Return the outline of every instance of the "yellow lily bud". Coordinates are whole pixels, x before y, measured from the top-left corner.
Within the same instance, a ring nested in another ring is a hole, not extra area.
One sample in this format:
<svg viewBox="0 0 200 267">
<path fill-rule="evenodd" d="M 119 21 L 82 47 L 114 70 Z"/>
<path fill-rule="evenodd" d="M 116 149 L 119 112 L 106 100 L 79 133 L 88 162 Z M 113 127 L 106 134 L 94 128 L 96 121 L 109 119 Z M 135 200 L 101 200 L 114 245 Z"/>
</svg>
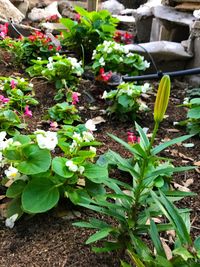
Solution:
<svg viewBox="0 0 200 267">
<path fill-rule="evenodd" d="M 159 88 L 158 89 L 155 103 L 154 108 L 154 121 L 158 123 L 160 123 L 163 119 L 168 105 L 170 93 L 171 85 L 170 78 L 168 75 L 164 75 L 161 80 L 159 84 Z"/>
</svg>

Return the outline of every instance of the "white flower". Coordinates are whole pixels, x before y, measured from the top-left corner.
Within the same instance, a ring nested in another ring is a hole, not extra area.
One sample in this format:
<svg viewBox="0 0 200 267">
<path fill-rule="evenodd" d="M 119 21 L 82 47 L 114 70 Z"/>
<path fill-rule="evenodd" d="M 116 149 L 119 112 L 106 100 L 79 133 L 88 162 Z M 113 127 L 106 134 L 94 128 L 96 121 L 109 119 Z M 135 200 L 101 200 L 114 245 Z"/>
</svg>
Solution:
<svg viewBox="0 0 200 267">
<path fill-rule="evenodd" d="M 74 139 L 72 143 L 69 147 L 70 148 L 70 152 L 72 152 L 78 145 L 76 141 Z"/>
<path fill-rule="evenodd" d="M 99 64 L 102 66 L 105 66 L 105 62 L 103 57 L 102 56 L 99 60 Z"/>
<path fill-rule="evenodd" d="M 89 142 L 94 140 L 94 137 L 92 133 L 88 131 L 83 131 L 82 135 L 83 133 L 83 139 L 85 142 Z"/>
<path fill-rule="evenodd" d="M 90 151 L 96 154 L 96 148 L 92 146 L 90 146 Z"/>
<path fill-rule="evenodd" d="M 175 121 L 176 122 L 173 122 L 174 127 L 175 126 L 180 124 L 179 123 Z"/>
<path fill-rule="evenodd" d="M 97 51 L 96 53 L 96 50 L 93 50 L 92 59 L 94 59 L 96 55 Z"/>
<path fill-rule="evenodd" d="M 72 137 L 75 139 L 77 140 L 75 141 L 82 142 L 83 141 L 81 136 L 80 133 L 75 132 Z"/>
<path fill-rule="evenodd" d="M 14 224 L 17 219 L 19 215 L 17 213 L 15 214 L 10 217 L 6 219 L 5 223 L 6 227 L 8 227 L 12 229 L 14 226 Z"/>
<path fill-rule="evenodd" d="M 51 57 L 49 57 L 48 60 L 51 64 L 53 62 L 53 58 Z"/>
<path fill-rule="evenodd" d="M 0 141 L 0 151 L 1 151 L 7 148 L 8 146 L 9 148 L 9 145 L 13 144 L 13 140 L 14 139 L 10 138 L 8 139 L 4 141 L 2 141 L 4 140 Z"/>
<path fill-rule="evenodd" d="M 132 57 L 133 56 L 133 52 L 132 54 L 131 52 L 127 54 L 127 57 Z"/>
<path fill-rule="evenodd" d="M 12 180 L 17 179 L 19 179 L 20 175 L 19 171 L 17 171 L 19 170 L 11 166 L 6 170 L 4 172 L 7 178 Z"/>
<path fill-rule="evenodd" d="M 78 169 L 79 173 L 82 174 L 85 170 L 86 169 L 82 166 L 81 165 Z"/>
<path fill-rule="evenodd" d="M 150 63 L 145 60 L 144 63 L 145 68 L 149 68 L 150 64 Z"/>
<path fill-rule="evenodd" d="M 78 166 L 75 164 L 74 164 L 72 160 L 68 160 L 65 165 L 67 166 L 70 171 L 74 172 L 78 171 Z"/>
<path fill-rule="evenodd" d="M 33 87 L 33 83 L 29 83 L 29 87 Z"/>
<path fill-rule="evenodd" d="M 124 49 L 124 53 L 127 54 L 129 53 L 129 50 L 125 45 Z"/>
<path fill-rule="evenodd" d="M 189 97 L 185 97 L 187 98 L 184 98 L 183 104 L 188 104 L 189 102 Z"/>
<path fill-rule="evenodd" d="M 0 142 L 2 142 L 5 138 L 7 133 L 5 131 L 1 131 L 3 132 L 0 132 Z"/>
<path fill-rule="evenodd" d="M 54 68 L 52 63 L 48 63 L 47 66 L 47 67 L 49 70 L 53 70 L 53 68 Z"/>
<path fill-rule="evenodd" d="M 142 87 L 141 91 L 142 89 L 142 93 L 146 93 L 150 88 L 150 84 L 149 83 L 145 83 Z"/>
<path fill-rule="evenodd" d="M 41 61 L 43 59 L 41 57 L 37 57 L 37 60 Z"/>
<path fill-rule="evenodd" d="M 105 99 L 106 98 L 108 93 L 106 92 L 108 91 L 104 91 L 103 96 L 102 94 L 102 99 Z"/>
<path fill-rule="evenodd" d="M 92 120 L 90 118 L 85 124 L 85 126 L 88 130 L 93 131 L 97 130 L 96 127 L 96 126 Z"/>
<path fill-rule="evenodd" d="M 46 132 L 42 130 L 38 130 L 34 132 L 36 134 L 36 138 L 38 145 L 41 149 L 45 149 L 54 150 L 56 146 L 58 143 L 57 133 L 55 132 L 48 131 Z"/>
<path fill-rule="evenodd" d="M 23 78 L 20 79 L 21 82 L 25 82 L 25 79 Z"/>
</svg>

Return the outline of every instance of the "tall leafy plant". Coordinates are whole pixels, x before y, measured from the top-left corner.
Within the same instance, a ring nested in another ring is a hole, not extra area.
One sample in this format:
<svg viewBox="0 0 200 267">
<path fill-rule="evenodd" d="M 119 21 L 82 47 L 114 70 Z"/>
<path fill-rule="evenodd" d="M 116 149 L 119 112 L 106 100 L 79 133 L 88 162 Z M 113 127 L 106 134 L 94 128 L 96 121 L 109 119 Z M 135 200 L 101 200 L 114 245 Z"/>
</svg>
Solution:
<svg viewBox="0 0 200 267">
<path fill-rule="evenodd" d="M 116 30 L 117 22 L 118 24 L 118 19 L 112 17 L 112 15 L 106 10 L 89 12 L 84 9 L 80 7 L 75 7 L 75 10 L 78 14 L 77 19 L 78 20 L 74 21 L 68 18 L 63 18 L 59 21 L 67 28 L 63 31 L 64 39 L 64 43 L 67 47 L 67 48 L 71 50 L 76 51 L 81 58 L 85 58 L 87 61 L 91 61 L 92 52 L 96 47 L 100 43 L 101 43 L 105 40 L 111 40 L 113 37 Z"/>
<path fill-rule="evenodd" d="M 190 223 L 188 209 L 180 209 L 175 206 L 174 202 L 184 197 L 194 195 L 190 192 L 182 192 L 171 189 L 169 179 L 175 173 L 189 170 L 193 168 L 189 166 L 181 167 L 175 167 L 164 159 L 158 156 L 161 151 L 172 145 L 183 141 L 191 137 L 191 135 L 183 136 L 158 145 L 154 147 L 153 145 L 160 122 L 162 122 L 168 103 L 170 91 L 170 80 L 168 76 L 164 76 L 160 83 L 155 104 L 154 113 L 154 118 L 155 124 L 152 137 L 150 141 L 141 127 L 136 122 L 136 128 L 140 136 L 140 142 L 132 145 L 127 143 L 115 136 L 109 135 L 115 140 L 124 146 L 127 150 L 133 154 L 133 158 L 125 159 L 115 152 L 110 150 L 104 156 L 100 158 L 99 163 L 106 168 L 117 167 L 120 171 L 129 173 L 133 179 L 131 185 L 112 178 L 104 179 L 103 184 L 107 186 L 110 190 L 105 194 L 97 195 L 94 197 L 84 197 L 79 200 L 80 205 L 94 211 L 114 218 L 117 223 L 113 225 L 104 221 L 92 218 L 87 222 L 78 222 L 73 224 L 77 226 L 97 229 L 95 233 L 85 243 L 89 244 L 100 240 L 104 240 L 103 247 L 93 247 L 94 252 L 106 252 L 118 249 L 126 250 L 130 256 L 131 260 L 136 267 L 165 266 L 198 266 L 200 261 L 200 252 L 199 239 L 196 240 L 193 248 L 190 233 Z M 174 245 L 171 257 L 167 254 L 162 241 L 163 234 L 169 230 L 175 231 Z M 122 261 L 122 266 L 131 266 Z M 106 238 L 110 235 L 109 242 Z M 149 249 L 149 245 L 151 239 L 151 245 Z"/>
</svg>

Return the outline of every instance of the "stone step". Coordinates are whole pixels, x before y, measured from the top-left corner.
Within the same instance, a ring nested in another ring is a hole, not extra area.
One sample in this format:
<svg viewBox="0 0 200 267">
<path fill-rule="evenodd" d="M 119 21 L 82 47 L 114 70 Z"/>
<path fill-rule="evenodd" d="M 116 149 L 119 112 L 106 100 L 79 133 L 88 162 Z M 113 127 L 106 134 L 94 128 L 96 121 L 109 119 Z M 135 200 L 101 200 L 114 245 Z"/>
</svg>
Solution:
<svg viewBox="0 0 200 267">
<path fill-rule="evenodd" d="M 140 44 L 140 46 L 133 44 L 126 45 L 130 52 L 134 52 L 148 56 L 146 52 L 147 50 L 149 54 L 151 54 L 154 59 L 158 62 L 164 61 L 187 60 L 192 59 L 193 55 L 186 52 L 183 47 L 182 44 L 173 42 L 165 41 L 155 41 L 157 42 L 144 43 Z"/>
<path fill-rule="evenodd" d="M 172 22 L 182 25 L 189 26 L 189 28 L 196 19 L 192 14 L 183 12 L 177 11 L 172 7 L 170 7 L 161 5 L 159 6 L 152 7 L 152 12 L 154 16 L 160 19 L 166 20 Z"/>
</svg>

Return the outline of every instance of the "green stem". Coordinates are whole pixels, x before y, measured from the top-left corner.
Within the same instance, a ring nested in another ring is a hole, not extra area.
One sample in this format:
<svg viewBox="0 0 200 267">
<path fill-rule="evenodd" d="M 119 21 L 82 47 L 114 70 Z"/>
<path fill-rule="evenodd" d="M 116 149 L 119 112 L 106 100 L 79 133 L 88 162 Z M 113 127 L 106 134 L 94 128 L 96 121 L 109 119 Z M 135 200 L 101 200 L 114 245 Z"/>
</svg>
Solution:
<svg viewBox="0 0 200 267">
<path fill-rule="evenodd" d="M 154 126 L 153 133 L 151 138 L 150 145 L 148 151 L 148 156 L 150 153 L 150 151 L 152 147 L 157 133 L 159 127 L 159 123 L 160 122 L 156 121 Z"/>
</svg>

